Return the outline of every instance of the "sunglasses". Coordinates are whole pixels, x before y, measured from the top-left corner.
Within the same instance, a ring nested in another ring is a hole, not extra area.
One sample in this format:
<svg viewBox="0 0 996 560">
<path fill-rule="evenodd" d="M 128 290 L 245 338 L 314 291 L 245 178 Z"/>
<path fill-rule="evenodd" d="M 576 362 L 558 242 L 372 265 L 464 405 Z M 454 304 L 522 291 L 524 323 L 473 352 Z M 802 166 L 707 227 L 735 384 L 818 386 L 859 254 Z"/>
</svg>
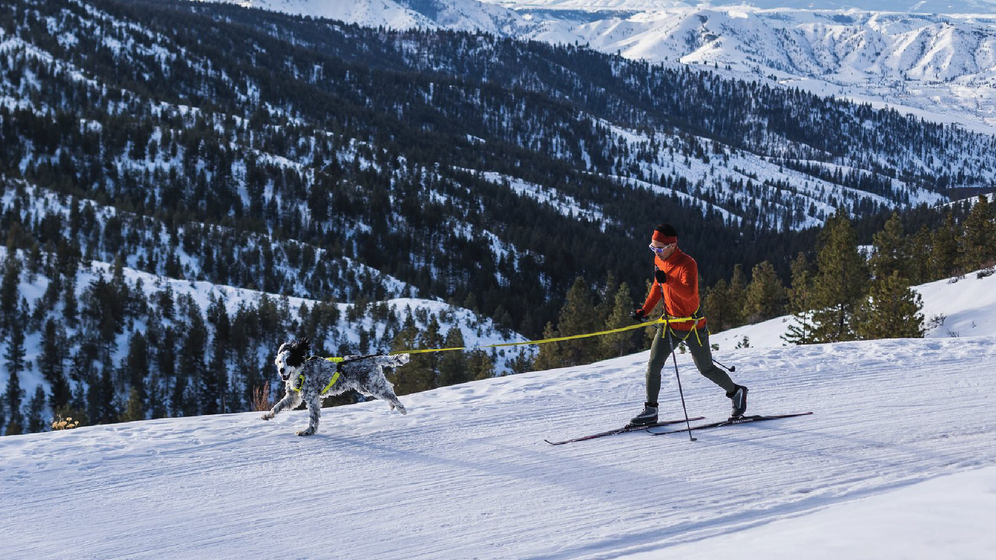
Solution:
<svg viewBox="0 0 996 560">
<path fill-rule="evenodd" d="M 673 246 L 673 242 L 672 244 L 665 245 L 664 247 L 656 247 L 651 244 L 649 247 L 654 253 L 659 254 L 663 253 L 665 251 Z"/>
</svg>

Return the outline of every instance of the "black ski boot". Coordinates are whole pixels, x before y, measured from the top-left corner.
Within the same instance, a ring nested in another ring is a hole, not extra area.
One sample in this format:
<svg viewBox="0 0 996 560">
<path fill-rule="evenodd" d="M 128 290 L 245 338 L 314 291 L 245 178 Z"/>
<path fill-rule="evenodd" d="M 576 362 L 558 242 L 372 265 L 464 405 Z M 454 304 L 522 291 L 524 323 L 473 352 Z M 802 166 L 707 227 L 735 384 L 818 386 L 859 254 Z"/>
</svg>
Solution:
<svg viewBox="0 0 996 560">
<path fill-rule="evenodd" d="M 726 394 L 732 400 L 732 408 L 731 419 L 736 419 L 743 416 L 747 408 L 747 399 L 748 387 L 737 385 L 735 391 L 731 394 Z"/>
<path fill-rule="evenodd" d="M 658 419 L 658 403 L 645 403 L 645 408 L 640 414 L 636 416 L 630 421 L 629 426 L 642 426 L 655 424 Z"/>
</svg>

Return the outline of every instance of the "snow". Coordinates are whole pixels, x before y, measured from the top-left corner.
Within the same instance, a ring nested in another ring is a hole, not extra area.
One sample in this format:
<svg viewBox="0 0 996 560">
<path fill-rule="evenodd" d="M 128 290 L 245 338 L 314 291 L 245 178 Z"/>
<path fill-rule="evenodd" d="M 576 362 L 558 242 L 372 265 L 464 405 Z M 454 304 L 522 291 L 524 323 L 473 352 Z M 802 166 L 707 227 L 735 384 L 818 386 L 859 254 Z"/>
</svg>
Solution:
<svg viewBox="0 0 996 560">
<path fill-rule="evenodd" d="M 549 205 L 560 214 L 567 217 L 573 217 L 597 223 L 604 232 L 606 223 L 611 221 L 606 219 L 600 208 L 596 207 L 591 209 L 585 208 L 574 198 L 553 188 L 528 182 L 511 176 L 489 171 L 482 174 L 483 178 L 489 182 L 500 185 L 506 185 L 519 196 L 530 198 L 540 203 Z"/>
<path fill-rule="evenodd" d="M 949 475 L 846 503 L 799 518 L 788 519 L 729 535 L 681 545 L 666 550 L 670 556 L 687 560 L 726 558 L 777 560 L 796 560 L 804 549 L 808 560 L 836 560 L 842 558 L 894 558 L 932 560 L 939 558 L 980 559 L 988 558 L 986 551 L 996 550 L 996 534 L 991 529 L 996 503 L 996 467 L 986 467 L 972 471 Z M 618 560 L 652 560 L 660 558 L 658 552 L 628 555 Z M 883 550 L 882 542 L 889 543 L 887 551 Z"/>
<path fill-rule="evenodd" d="M 996 420 L 991 413 L 991 396 L 996 390 L 996 337 L 964 337 L 738 350 L 716 356 L 737 363 L 736 380 L 750 386 L 753 413 L 814 412 L 813 416 L 702 432 L 694 444 L 681 434 L 661 437 L 637 433 L 553 448 L 541 440 L 584 434 L 620 425 L 642 404 L 646 352 L 585 366 L 492 379 L 401 397 L 411 412 L 402 417 L 378 401 L 325 410 L 320 434 L 303 440 L 292 433 L 306 422 L 306 411 L 286 412 L 267 424 L 252 413 L 156 420 L 0 438 L 0 556 L 13 559 L 80 558 L 241 558 L 292 554 L 300 558 L 610 558 L 628 553 L 691 551 L 702 556 L 762 538 L 770 549 L 783 552 L 844 524 L 859 533 L 854 540 L 836 540 L 837 558 L 905 557 L 907 534 L 928 525 L 936 543 L 959 539 L 959 558 L 983 558 L 993 537 L 970 529 L 991 521 L 992 466 L 996 460 Z M 688 354 L 677 359 L 689 414 L 724 419 L 730 406 L 720 390 L 695 372 Z M 673 378 L 667 374 L 661 400 L 666 418 L 681 415 Z M 874 531 L 884 512 L 903 512 L 905 529 Z M 936 524 L 942 508 L 958 508 L 959 516 Z M 971 476 L 969 487 L 939 476 Z M 985 488 L 989 498 L 969 492 Z"/>
</svg>

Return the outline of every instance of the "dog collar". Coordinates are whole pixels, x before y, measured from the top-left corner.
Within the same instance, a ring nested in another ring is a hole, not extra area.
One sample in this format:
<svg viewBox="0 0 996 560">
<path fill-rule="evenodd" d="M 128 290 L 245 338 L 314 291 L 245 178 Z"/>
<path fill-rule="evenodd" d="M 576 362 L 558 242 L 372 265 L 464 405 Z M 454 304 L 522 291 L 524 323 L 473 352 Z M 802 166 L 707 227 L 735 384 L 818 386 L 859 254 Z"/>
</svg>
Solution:
<svg viewBox="0 0 996 560">
<path fill-rule="evenodd" d="M 292 383 L 290 388 L 291 390 L 296 392 L 300 392 L 303 387 L 305 380 L 305 378 L 303 374 L 301 374 L 298 379 L 299 383 L 299 387 L 295 387 L 293 383 Z"/>
</svg>

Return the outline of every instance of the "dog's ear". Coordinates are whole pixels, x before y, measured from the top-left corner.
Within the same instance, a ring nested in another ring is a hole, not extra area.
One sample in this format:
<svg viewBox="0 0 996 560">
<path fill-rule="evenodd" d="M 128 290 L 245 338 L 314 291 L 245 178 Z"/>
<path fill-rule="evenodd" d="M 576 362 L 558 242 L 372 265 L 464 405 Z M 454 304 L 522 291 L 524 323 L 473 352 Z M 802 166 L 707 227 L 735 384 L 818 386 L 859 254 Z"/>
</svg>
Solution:
<svg viewBox="0 0 996 560">
<path fill-rule="evenodd" d="M 287 361 L 288 365 L 295 367 L 300 366 L 307 358 L 310 344 L 307 338 L 293 341 L 289 346 L 290 355 Z"/>
<path fill-rule="evenodd" d="M 299 344 L 299 348 L 302 354 L 302 355 L 310 353 L 310 348 L 311 342 L 306 336 L 300 340 Z"/>
<path fill-rule="evenodd" d="M 277 351 L 277 355 L 278 355 L 287 349 L 288 343 L 284 342 L 286 343 L 281 344 Z"/>
</svg>

